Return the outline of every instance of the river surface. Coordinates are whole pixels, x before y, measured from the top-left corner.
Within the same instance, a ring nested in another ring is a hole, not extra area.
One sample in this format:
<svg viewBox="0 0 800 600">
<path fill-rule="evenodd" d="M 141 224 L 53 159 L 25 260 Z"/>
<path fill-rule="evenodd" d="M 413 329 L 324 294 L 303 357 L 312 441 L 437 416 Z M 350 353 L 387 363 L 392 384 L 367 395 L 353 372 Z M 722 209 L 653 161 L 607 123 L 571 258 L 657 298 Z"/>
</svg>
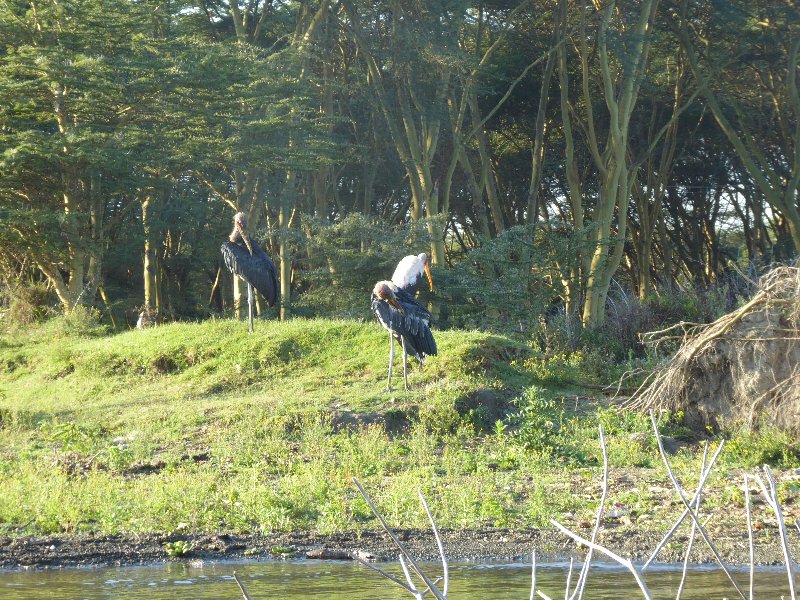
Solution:
<svg viewBox="0 0 800 600">
<path fill-rule="evenodd" d="M 375 572 L 357 563 L 305 560 L 301 561 L 225 562 L 208 562 L 203 564 L 171 563 L 143 566 L 20 571 L 0 571 L 0 600 L 77 599 L 181 600 L 224 599 L 241 599 L 242 595 L 233 576 L 235 570 L 253 600 L 315 598 L 337 600 L 387 600 L 412 597 L 409 593 Z M 531 566 L 520 563 L 460 563 L 451 566 L 449 598 L 453 600 L 529 599 Z M 586 599 L 642 598 L 630 574 L 616 566 L 597 564 L 591 568 Z M 739 597 L 723 572 L 713 568 L 696 568 L 690 571 L 683 596 L 687 600 L 707 600 Z M 647 581 L 654 598 L 674 598 L 681 575 L 678 566 L 658 566 L 648 572 Z M 756 574 L 755 598 L 773 598 L 788 597 L 788 581 L 785 573 L 777 569 L 760 569 Z M 563 598 L 568 567 L 562 564 L 548 564 L 537 568 L 537 587 L 553 598 Z M 737 569 L 733 574 L 747 593 L 749 572 Z M 399 564 L 379 564 L 382 568 L 402 578 Z M 439 576 L 440 565 L 425 564 L 423 568 L 430 575 Z"/>
</svg>

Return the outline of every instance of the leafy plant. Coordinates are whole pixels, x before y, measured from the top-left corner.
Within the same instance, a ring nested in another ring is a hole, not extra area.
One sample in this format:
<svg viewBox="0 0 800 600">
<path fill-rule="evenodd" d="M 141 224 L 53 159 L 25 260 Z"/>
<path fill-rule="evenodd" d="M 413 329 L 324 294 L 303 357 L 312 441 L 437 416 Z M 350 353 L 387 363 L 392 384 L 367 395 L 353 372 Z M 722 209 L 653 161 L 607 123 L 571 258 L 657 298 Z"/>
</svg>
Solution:
<svg viewBox="0 0 800 600">
<path fill-rule="evenodd" d="M 524 391 L 526 392 L 515 401 L 519 411 L 513 418 L 517 423 L 516 439 L 529 449 L 550 455 L 558 445 L 557 436 L 560 427 L 562 415 L 554 399 L 542 388 L 533 386 Z"/>
<path fill-rule="evenodd" d="M 184 557 L 190 553 L 194 548 L 194 543 L 188 540 L 175 540 L 177 541 L 164 543 L 164 548 L 167 555 L 171 558 L 177 558 Z"/>
</svg>

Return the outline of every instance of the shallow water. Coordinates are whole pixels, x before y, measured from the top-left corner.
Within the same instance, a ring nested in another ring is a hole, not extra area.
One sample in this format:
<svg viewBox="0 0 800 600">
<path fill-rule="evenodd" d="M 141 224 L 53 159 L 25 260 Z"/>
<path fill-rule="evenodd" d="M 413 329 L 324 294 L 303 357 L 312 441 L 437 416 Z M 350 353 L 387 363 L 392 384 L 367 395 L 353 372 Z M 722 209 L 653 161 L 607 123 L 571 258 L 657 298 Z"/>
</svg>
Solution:
<svg viewBox="0 0 800 600">
<path fill-rule="evenodd" d="M 410 594 L 373 571 L 357 563 L 305 560 L 301 561 L 225 562 L 209 562 L 199 566 L 179 562 L 144 566 L 0 572 L 0 597 L 4 600 L 74 599 L 85 600 L 121 598 L 133 600 L 236 599 L 242 596 L 233 577 L 235 571 L 254 600 L 316 598 L 339 600 L 412 598 Z M 510 599 L 528 600 L 530 592 L 530 566 L 520 563 L 459 563 L 451 566 L 449 598 L 461 600 Z M 592 567 L 585 597 L 593 599 L 641 598 L 631 575 L 615 566 L 600 564 Z M 710 568 L 698 568 L 691 571 L 682 597 L 688 600 L 705 600 L 739 597 L 721 570 Z M 679 567 L 659 566 L 647 573 L 647 581 L 654 598 L 674 598 L 680 578 Z M 776 598 L 788 593 L 788 581 L 784 571 L 763 569 L 756 573 L 755 597 Z M 537 587 L 553 598 L 563 598 L 567 567 L 562 564 L 548 564 L 537 569 Z M 748 588 L 748 572 L 739 570 L 733 573 L 744 590 Z M 402 578 L 399 564 L 381 564 L 383 568 Z M 440 565 L 425 564 L 426 573 L 438 576 Z"/>
</svg>

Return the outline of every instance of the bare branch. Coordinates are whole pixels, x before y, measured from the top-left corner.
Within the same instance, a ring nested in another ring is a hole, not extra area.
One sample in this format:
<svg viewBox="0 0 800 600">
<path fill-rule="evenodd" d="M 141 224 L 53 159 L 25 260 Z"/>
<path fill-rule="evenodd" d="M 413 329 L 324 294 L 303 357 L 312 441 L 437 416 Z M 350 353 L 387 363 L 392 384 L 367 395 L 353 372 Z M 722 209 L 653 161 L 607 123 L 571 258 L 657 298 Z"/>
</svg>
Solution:
<svg viewBox="0 0 800 600">
<path fill-rule="evenodd" d="M 550 522 L 563 533 L 578 542 L 596 550 L 604 554 L 630 571 L 633 575 L 642 592 L 646 599 L 651 600 L 653 599 L 640 573 L 635 567 L 630 560 L 622 557 L 610 550 L 578 535 L 569 530 L 554 519 L 550 519 Z"/>
<path fill-rule="evenodd" d="M 234 570 L 233 575 L 233 576 L 239 587 L 242 593 L 245 600 L 252 600 L 252 597 L 249 595 L 240 579 Z"/>
<path fill-rule="evenodd" d="M 599 529 L 602 522 L 602 517 L 608 490 L 608 476 L 609 472 L 607 447 L 603 429 L 601 424 L 598 426 L 600 439 L 600 443 L 603 455 L 603 477 L 601 499 L 596 516 L 594 528 L 592 534 L 591 541 L 596 542 Z M 569 600 L 575 599 L 580 600 L 583 596 L 585 587 L 592 558 L 593 549 L 590 547 L 578 580 L 574 593 L 570 596 Z"/>
<path fill-rule="evenodd" d="M 696 524 L 692 522 L 692 526 L 689 540 L 686 551 L 683 565 L 682 576 L 676 596 L 676 600 L 680 600 L 681 595 L 684 587 L 687 575 L 690 556 L 696 534 Z M 706 464 L 708 456 L 708 442 L 705 442 L 700 474 L 702 479 L 706 469 Z M 695 511 L 699 511 L 701 499 L 701 492 L 702 486 L 698 486 L 698 491 L 692 501 Z"/>
<path fill-rule="evenodd" d="M 689 510 L 686 508 L 682 514 L 673 526 L 667 533 L 654 551 L 650 558 L 646 561 L 642 568 L 643 571 L 647 569 L 651 563 L 655 560 L 658 554 L 672 536 L 683 521 L 689 514 Z M 724 440 L 722 440 L 710 462 L 698 485 L 698 488 L 692 500 L 692 504 L 696 501 L 704 486 L 708 477 L 712 470 L 715 463 L 719 456 L 724 445 Z"/>
<path fill-rule="evenodd" d="M 795 585 L 794 563 L 791 555 L 783 513 L 778 497 L 777 489 L 775 480 L 768 466 L 764 465 L 762 468 L 770 488 L 766 489 L 763 482 L 759 476 L 755 477 L 769 505 L 775 514 L 779 530 L 789 582 L 790 596 L 792 600 L 797 600 L 797 596 Z"/>
<path fill-rule="evenodd" d="M 650 410 L 650 417 L 662 459 L 666 467 L 670 478 L 681 500 L 707 543 L 715 558 L 731 582 L 739 593 L 743 600 L 747 600 L 745 595 L 739 584 L 732 575 L 722 559 L 721 555 L 689 503 L 684 496 L 683 491 L 673 472 L 665 451 L 654 415 Z"/>
<path fill-rule="evenodd" d="M 744 487 L 746 512 L 748 531 L 748 542 L 750 562 L 749 581 L 749 600 L 753 600 L 754 594 L 754 581 L 755 559 L 753 534 L 752 517 L 751 502 L 749 477 L 745 473 L 744 478 Z"/>
<path fill-rule="evenodd" d="M 418 494 L 428 517 L 439 551 L 443 569 L 443 578 L 444 582 L 442 594 L 446 597 L 448 592 L 449 574 L 448 565 L 439 533 L 427 503 L 420 489 L 418 490 Z"/>
<path fill-rule="evenodd" d="M 375 515 L 381 525 L 390 537 L 401 553 L 401 564 L 404 556 L 408 561 L 408 565 L 414 572 L 425 584 L 431 591 L 438 600 L 446 600 L 446 597 L 439 591 L 434 582 L 428 578 L 417 564 L 410 552 L 389 527 L 355 476 L 353 480 L 360 493 Z"/>
<path fill-rule="evenodd" d="M 355 560 L 367 567 L 379 573 L 396 584 L 402 587 L 411 593 L 415 593 L 415 590 L 406 585 L 405 583 L 390 574 L 378 567 L 362 559 L 356 555 L 354 555 Z"/>
</svg>

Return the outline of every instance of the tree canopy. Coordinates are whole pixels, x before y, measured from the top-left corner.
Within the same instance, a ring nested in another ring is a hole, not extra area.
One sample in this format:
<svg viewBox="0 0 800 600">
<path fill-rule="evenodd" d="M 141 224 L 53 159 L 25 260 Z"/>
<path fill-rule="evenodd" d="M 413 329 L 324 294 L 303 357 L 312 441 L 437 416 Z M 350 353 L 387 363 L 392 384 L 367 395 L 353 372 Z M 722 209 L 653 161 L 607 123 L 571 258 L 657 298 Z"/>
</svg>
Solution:
<svg viewBox="0 0 800 600">
<path fill-rule="evenodd" d="M 219 251 L 235 212 L 246 213 L 258 239 L 280 266 L 281 314 L 361 314 L 374 279 L 387 276 L 400 256 L 426 250 L 443 285 L 431 299 L 436 317 L 467 326 L 483 310 L 511 324 L 537 320 L 545 309 L 560 307 L 589 330 L 606 322 L 614 281 L 642 301 L 682 287 L 714 285 L 735 269 L 792 259 L 800 248 L 800 94 L 797 81 L 800 50 L 800 12 L 792 2 L 643 2 L 406 1 L 147 0 L 9 0 L 0 4 L 0 275 L 5 304 L 27 297 L 35 287 L 65 312 L 79 305 L 96 305 L 121 327 L 136 309 L 152 308 L 176 318 L 200 318 L 237 309 L 242 292 L 222 266 Z"/>
</svg>

